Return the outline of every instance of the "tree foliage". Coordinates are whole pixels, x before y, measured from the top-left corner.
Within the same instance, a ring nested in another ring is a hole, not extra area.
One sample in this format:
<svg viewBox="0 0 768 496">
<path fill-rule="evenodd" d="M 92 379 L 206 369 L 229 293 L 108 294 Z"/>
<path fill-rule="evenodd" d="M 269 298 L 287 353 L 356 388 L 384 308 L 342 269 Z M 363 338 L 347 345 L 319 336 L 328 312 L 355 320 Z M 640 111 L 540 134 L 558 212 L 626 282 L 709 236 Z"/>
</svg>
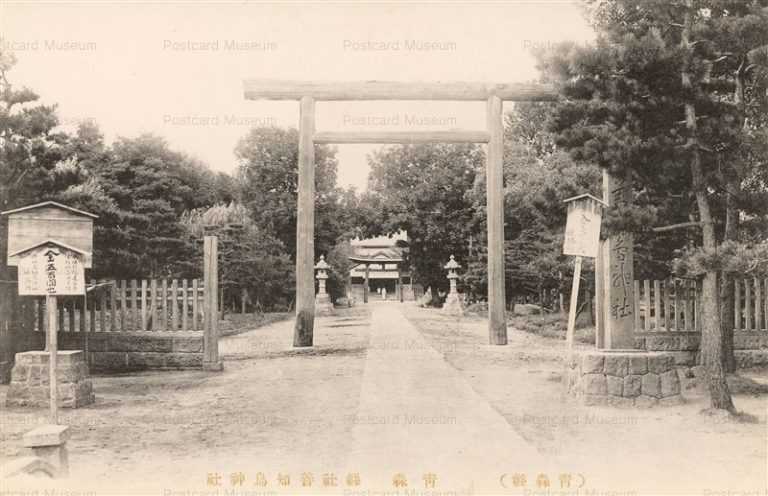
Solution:
<svg viewBox="0 0 768 496">
<path fill-rule="evenodd" d="M 369 177 L 367 204 L 380 221 L 380 232 L 386 235 L 403 230 L 407 231 L 409 238 L 408 262 L 412 268 L 414 279 L 426 287 L 432 287 L 434 296 L 448 285 L 443 266 L 453 254 L 460 260 L 466 257 L 473 224 L 473 212 L 471 200 L 468 195 L 484 163 L 484 153 L 480 147 L 473 145 L 443 144 L 426 144 L 385 147 L 369 156 L 371 171 Z"/>
<path fill-rule="evenodd" d="M 219 270 L 220 286 L 225 287 L 225 295 L 240 306 L 244 303 L 247 309 L 255 308 L 260 310 L 289 307 L 293 297 L 294 273 L 293 265 L 281 241 L 268 233 L 252 219 L 248 210 L 243 205 L 234 202 L 227 204 L 218 204 L 208 208 L 200 208 L 185 212 L 180 221 L 188 255 L 182 259 L 190 262 L 185 271 L 193 275 L 202 264 L 201 241 L 205 235 L 216 235 L 219 240 Z M 180 272 L 184 271 L 184 267 L 180 267 Z"/>
<path fill-rule="evenodd" d="M 740 218 L 764 219 L 765 182 L 749 189 L 763 173 L 765 158 L 754 152 L 763 148 L 764 128 L 765 80 L 759 61 L 768 40 L 768 12 L 765 1 L 744 2 L 693 0 L 645 3 L 631 0 L 589 1 L 598 38 L 593 46 L 562 45 L 540 57 L 542 73 L 558 85 L 563 99 L 558 105 L 550 128 L 557 134 L 556 144 L 569 151 L 575 160 L 590 162 L 615 174 L 632 178 L 636 190 L 632 207 L 623 212 L 612 212 L 609 219 L 617 228 L 648 234 L 637 221 L 647 224 L 696 222 L 699 228 L 674 237 L 664 237 L 668 248 L 677 248 L 691 263 L 677 262 L 674 267 L 699 267 L 701 271 L 687 271 L 703 277 L 702 355 L 708 374 L 713 407 L 733 410 L 723 371 L 726 343 L 718 294 L 723 268 L 739 266 L 728 258 L 762 251 L 736 248 Z"/>
<path fill-rule="evenodd" d="M 295 128 L 285 129 L 273 127 L 262 127 L 253 129 L 237 143 L 235 152 L 238 162 L 238 177 L 242 201 L 258 225 L 263 226 L 283 243 L 291 258 L 295 260 L 298 180 L 298 132 Z M 336 187 L 337 162 L 335 149 L 327 146 L 315 146 L 315 253 L 326 253 L 334 247 L 337 240 L 347 229 L 340 221 L 339 210 L 344 193 Z"/>
</svg>

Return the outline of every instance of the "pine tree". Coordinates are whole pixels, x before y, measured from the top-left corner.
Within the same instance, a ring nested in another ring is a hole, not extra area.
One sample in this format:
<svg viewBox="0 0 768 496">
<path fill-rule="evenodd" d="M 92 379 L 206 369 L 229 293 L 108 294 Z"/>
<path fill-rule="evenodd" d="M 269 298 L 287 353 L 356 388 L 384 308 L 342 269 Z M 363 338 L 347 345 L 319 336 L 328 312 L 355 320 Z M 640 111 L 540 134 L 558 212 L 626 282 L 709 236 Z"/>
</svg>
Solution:
<svg viewBox="0 0 768 496">
<path fill-rule="evenodd" d="M 752 45 L 765 44 L 766 2 L 732 2 L 684 0 L 664 3 L 619 0 L 591 2 L 591 18 L 599 36 L 594 46 L 563 45 L 541 57 L 541 69 L 561 86 L 562 97 L 551 128 L 558 133 L 556 144 L 569 150 L 576 159 L 589 161 L 616 174 L 630 174 L 636 186 L 634 211 L 609 213 L 609 227 L 645 233 L 657 222 L 687 229 L 686 235 L 697 247 L 685 250 L 683 259 L 705 261 L 709 264 L 679 262 L 675 266 L 688 268 L 683 275 L 702 279 L 702 352 L 713 408 L 734 410 L 724 373 L 726 345 L 719 286 L 730 262 L 721 242 L 731 236 L 725 236 L 728 209 L 733 220 L 733 208 L 760 213 L 757 204 L 732 202 L 743 193 L 746 178 L 758 174 L 760 160 L 754 160 L 737 176 L 734 155 L 744 142 L 743 109 L 733 98 L 737 85 L 732 73 L 717 66 L 731 56 L 729 40 L 752 38 Z M 644 200 L 652 200 L 645 216 L 637 214 Z M 743 28 L 738 36 L 728 36 L 728 29 L 738 25 Z M 736 183 L 738 191 L 726 191 Z M 760 88 L 758 80 L 749 87 Z"/>
</svg>

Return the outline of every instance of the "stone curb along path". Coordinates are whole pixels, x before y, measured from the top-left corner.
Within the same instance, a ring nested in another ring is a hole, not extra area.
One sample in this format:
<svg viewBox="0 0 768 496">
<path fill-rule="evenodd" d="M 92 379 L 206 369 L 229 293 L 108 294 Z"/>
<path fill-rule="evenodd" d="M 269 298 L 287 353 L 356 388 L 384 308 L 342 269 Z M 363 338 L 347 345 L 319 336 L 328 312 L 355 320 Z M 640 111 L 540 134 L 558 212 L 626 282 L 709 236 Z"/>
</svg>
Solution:
<svg viewBox="0 0 768 496">
<path fill-rule="evenodd" d="M 371 338 L 367 354 L 358 410 L 353 420 L 352 447 L 348 460 L 347 472 L 358 472 L 365 480 L 362 485 L 367 489 L 382 491 L 402 489 L 422 491 L 454 491 L 458 494 L 480 493 L 485 494 L 512 493 L 512 487 L 505 488 L 500 477 L 506 473 L 534 473 L 547 472 L 551 465 L 532 445 L 528 444 L 490 404 L 476 392 L 462 376 L 444 360 L 441 354 L 432 348 L 396 306 L 383 303 L 374 305 L 371 326 Z M 430 474 L 436 475 L 436 485 L 430 487 L 424 477 Z M 398 485 L 398 481 L 406 480 L 408 486 Z"/>
</svg>

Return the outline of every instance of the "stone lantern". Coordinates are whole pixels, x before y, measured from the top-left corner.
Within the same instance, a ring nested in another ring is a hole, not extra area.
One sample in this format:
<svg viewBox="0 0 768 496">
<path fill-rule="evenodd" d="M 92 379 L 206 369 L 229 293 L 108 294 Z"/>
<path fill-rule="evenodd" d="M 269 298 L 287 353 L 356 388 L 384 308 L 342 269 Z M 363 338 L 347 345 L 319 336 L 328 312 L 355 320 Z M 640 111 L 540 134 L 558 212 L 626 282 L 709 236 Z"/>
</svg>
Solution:
<svg viewBox="0 0 768 496">
<path fill-rule="evenodd" d="M 328 278 L 327 270 L 331 268 L 329 264 L 325 260 L 323 255 L 321 255 L 320 260 L 314 267 L 317 272 L 316 278 L 318 281 L 318 293 L 316 294 L 315 305 L 315 315 L 323 316 L 333 314 L 333 305 L 326 290 L 326 281 Z"/>
<path fill-rule="evenodd" d="M 443 306 L 443 310 L 446 314 L 461 316 L 464 312 L 461 296 L 457 290 L 457 280 L 458 278 L 457 269 L 462 268 L 455 260 L 454 256 L 452 254 L 448 263 L 444 267 L 448 272 L 447 278 L 449 279 L 450 287 L 446 300 Z"/>
</svg>

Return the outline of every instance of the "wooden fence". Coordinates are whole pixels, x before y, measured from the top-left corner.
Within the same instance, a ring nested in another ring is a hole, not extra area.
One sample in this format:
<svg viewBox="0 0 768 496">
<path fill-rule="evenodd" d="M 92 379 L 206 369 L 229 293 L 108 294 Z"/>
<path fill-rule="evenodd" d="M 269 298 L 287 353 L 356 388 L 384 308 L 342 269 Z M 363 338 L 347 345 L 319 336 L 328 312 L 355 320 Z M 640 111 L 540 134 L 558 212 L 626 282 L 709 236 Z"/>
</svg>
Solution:
<svg viewBox="0 0 768 496">
<path fill-rule="evenodd" d="M 204 288 L 202 282 L 196 279 L 190 280 L 111 280 L 91 281 L 87 295 L 87 299 L 82 296 L 59 296 L 58 310 L 59 332 L 117 332 L 140 331 L 203 331 L 204 305 Z M 35 330 L 44 329 L 45 298 L 27 297 L 34 301 Z"/>
<path fill-rule="evenodd" d="M 763 280 L 757 279 L 737 280 L 734 289 L 734 329 L 738 330 L 755 331 L 768 331 L 768 279 Z"/>
<path fill-rule="evenodd" d="M 700 302 L 701 284 L 690 280 L 671 279 L 662 281 L 634 281 L 635 329 L 639 331 L 700 331 L 701 306 Z M 734 316 L 724 316 L 724 318 L 733 318 L 734 329 L 738 331 L 768 331 L 768 323 L 765 319 L 768 315 L 768 280 L 748 279 L 735 281 L 734 300 Z"/>
</svg>

